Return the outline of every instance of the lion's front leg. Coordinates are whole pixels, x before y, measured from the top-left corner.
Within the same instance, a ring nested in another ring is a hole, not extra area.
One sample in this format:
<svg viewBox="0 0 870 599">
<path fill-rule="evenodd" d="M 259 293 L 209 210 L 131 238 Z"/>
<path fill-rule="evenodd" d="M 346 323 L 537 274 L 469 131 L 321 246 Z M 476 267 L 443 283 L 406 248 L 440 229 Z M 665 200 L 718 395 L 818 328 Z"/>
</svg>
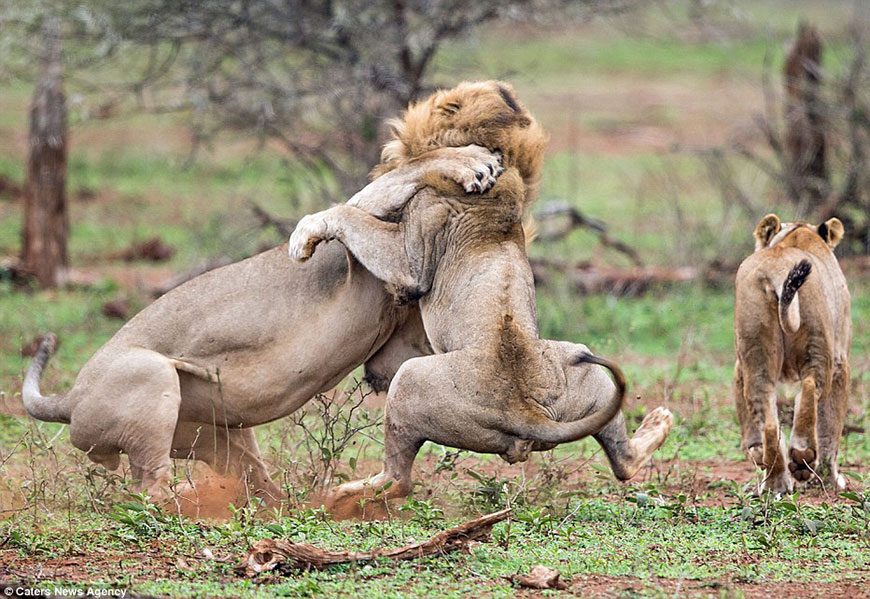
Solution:
<svg viewBox="0 0 870 599">
<path fill-rule="evenodd" d="M 288 253 L 292 260 L 303 262 L 312 256 L 318 244 L 324 241 L 339 240 L 360 263 L 376 277 L 401 292 L 416 291 L 422 285 L 416 263 L 412 263 L 407 254 L 402 232 L 398 224 L 382 221 L 355 207 L 340 205 L 302 218 L 290 237 L 288 245 Z"/>
<path fill-rule="evenodd" d="M 348 200 L 347 205 L 354 206 L 376 217 L 383 218 L 402 209 L 420 189 L 441 179 L 451 181 L 461 186 L 466 193 L 484 193 L 494 186 L 497 178 L 505 170 L 501 163 L 501 156 L 477 145 L 443 148 L 430 151 L 403 165 L 378 177 Z"/>
<path fill-rule="evenodd" d="M 290 236 L 288 246 L 288 253 L 291 259 L 302 263 L 312 257 L 318 244 L 333 239 L 330 235 L 326 215 L 328 210 L 304 216 L 297 224 Z"/>
</svg>

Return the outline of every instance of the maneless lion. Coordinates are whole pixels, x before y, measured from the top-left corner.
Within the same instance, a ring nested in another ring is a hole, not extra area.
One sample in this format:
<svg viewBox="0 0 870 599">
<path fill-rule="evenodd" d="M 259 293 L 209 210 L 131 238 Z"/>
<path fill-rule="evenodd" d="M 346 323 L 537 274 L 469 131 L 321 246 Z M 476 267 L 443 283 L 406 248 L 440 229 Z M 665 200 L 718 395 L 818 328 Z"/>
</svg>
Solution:
<svg viewBox="0 0 870 599">
<path fill-rule="evenodd" d="M 373 380 L 387 383 L 405 359 L 428 352 L 417 306 L 399 304 L 382 284 L 337 244 L 328 244 L 318 258 L 303 266 L 288 262 L 284 245 L 200 276 L 167 293 L 130 320 L 85 364 L 69 392 L 46 397 L 39 390 L 40 375 L 57 342 L 54 334 L 45 336 L 25 378 L 22 394 L 27 413 L 40 420 L 70 423 L 70 440 L 92 460 L 114 470 L 120 465 L 120 453 L 127 453 L 136 487 L 156 496 L 163 496 L 173 457 L 199 459 L 221 474 L 244 475 L 254 492 L 268 500 L 282 497 L 264 465 L 251 427 L 289 415 L 318 393 L 332 388 L 363 362 Z M 437 149 L 378 178 L 351 199 L 358 206 L 400 202 L 421 185 L 421 181 L 451 178 L 469 192 L 481 192 L 493 184 L 500 169 L 497 157 L 477 146 Z"/>
<path fill-rule="evenodd" d="M 830 488 L 843 488 L 844 482 L 837 469 L 837 455 L 847 407 L 850 381 L 849 354 L 851 339 L 850 296 L 846 282 L 833 251 L 844 235 L 844 227 L 836 217 L 817 226 L 803 222 L 781 223 L 777 215 L 769 214 L 760 221 L 755 229 L 756 249 L 740 266 L 736 278 L 735 315 L 736 362 L 733 389 L 743 446 L 751 460 L 766 471 L 762 489 L 778 492 L 790 492 L 794 481 L 809 481 L 816 473 Z M 800 381 L 801 387 L 795 400 L 793 432 L 787 448 L 778 420 L 775 387 L 779 380 Z"/>
<path fill-rule="evenodd" d="M 289 239 L 289 255 L 300 262 L 311 258 L 320 242 L 338 239 L 361 264 L 401 296 L 418 298 L 425 328 L 435 355 L 410 359 L 400 367 L 389 388 L 386 410 L 385 459 L 383 471 L 372 479 L 347 483 L 334 490 L 327 503 L 334 512 L 344 515 L 358 514 L 364 498 L 389 499 L 408 495 L 412 489 L 411 466 L 420 447 L 426 440 L 453 447 L 499 455 L 511 463 L 526 459 L 530 452 L 596 434 L 619 478 L 630 478 L 666 437 L 673 417 L 662 407 L 649 414 L 633 439 L 628 440 L 620 411 L 626 384 L 617 366 L 591 354 L 584 345 L 540 339 L 538 331 L 534 285 L 526 251 L 521 217 L 533 197 L 541 166 L 542 140 L 538 132 L 529 130 L 531 117 L 504 83 L 462 84 L 454 90 L 438 93 L 409 109 L 384 153 L 388 168 L 392 156 L 409 156 L 439 143 L 440 120 L 457 123 L 446 136 L 486 121 L 465 105 L 466 89 L 482 94 L 498 89 L 504 114 L 495 123 L 514 121 L 516 132 L 488 140 L 486 127 L 479 128 L 479 137 L 460 139 L 502 151 L 507 169 L 489 192 L 471 197 L 449 182 L 436 182 L 417 193 L 389 219 L 378 218 L 358 205 L 340 205 L 302 219 Z M 613 371 L 613 383 L 600 365 Z M 517 145 L 505 147 L 505 139 Z"/>
</svg>

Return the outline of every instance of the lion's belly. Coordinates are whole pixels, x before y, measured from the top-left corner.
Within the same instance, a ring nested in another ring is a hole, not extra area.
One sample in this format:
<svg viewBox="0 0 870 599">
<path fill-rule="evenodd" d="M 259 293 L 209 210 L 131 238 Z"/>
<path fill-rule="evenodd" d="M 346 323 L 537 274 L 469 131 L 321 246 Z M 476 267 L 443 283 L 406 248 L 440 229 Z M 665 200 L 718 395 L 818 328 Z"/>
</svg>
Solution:
<svg viewBox="0 0 870 599">
<path fill-rule="evenodd" d="M 341 302 L 332 309 L 312 315 L 279 332 L 271 343 L 216 357 L 218 381 L 216 385 L 180 371 L 182 394 L 181 419 L 187 421 L 216 422 L 230 426 L 252 426 L 284 417 L 299 408 L 316 394 L 333 388 L 355 368 L 363 363 L 384 344 L 394 330 L 397 322 L 395 310 L 389 307 L 388 297 L 357 297 L 354 303 Z"/>
</svg>

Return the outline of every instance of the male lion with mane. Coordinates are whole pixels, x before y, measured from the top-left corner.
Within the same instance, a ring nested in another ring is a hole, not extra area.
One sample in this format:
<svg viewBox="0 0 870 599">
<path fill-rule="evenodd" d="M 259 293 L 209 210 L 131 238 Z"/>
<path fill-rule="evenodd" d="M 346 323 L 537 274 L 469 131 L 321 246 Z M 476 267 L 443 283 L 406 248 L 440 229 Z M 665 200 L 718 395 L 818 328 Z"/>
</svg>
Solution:
<svg viewBox="0 0 870 599">
<path fill-rule="evenodd" d="M 843 237 L 844 229 L 838 218 L 832 218 L 817 226 L 803 222 L 781 223 L 777 215 L 769 214 L 755 228 L 756 250 L 740 264 L 736 279 L 735 316 L 736 361 L 733 388 L 743 447 L 751 461 L 767 471 L 761 489 L 780 493 L 793 491 L 793 480 L 804 482 L 817 475 L 828 488 L 841 489 L 846 483 L 837 470 L 837 456 L 847 408 L 850 381 L 849 354 L 852 333 L 849 290 L 833 250 Z M 795 400 L 793 431 L 788 447 L 779 426 L 775 387 L 779 380 L 800 381 L 801 387 Z"/>
<path fill-rule="evenodd" d="M 57 344 L 54 335 L 46 335 L 26 377 L 22 394 L 27 411 L 37 419 L 70 423 L 71 441 L 94 461 L 112 469 L 120 465 L 120 453 L 127 453 L 137 488 L 159 496 L 169 476 L 173 457 L 202 460 L 218 473 L 242 476 L 256 494 L 270 500 L 282 497 L 263 462 L 251 427 L 287 416 L 316 394 L 332 388 L 360 364 L 365 364 L 366 378 L 376 390 L 385 390 L 404 360 L 430 353 L 416 301 L 371 274 L 340 242 L 327 242 L 303 265 L 286 260 L 286 244 L 196 278 L 171 291 L 133 318 L 84 365 L 69 393 L 43 397 L 39 387 L 40 374 Z M 499 152 L 519 164 L 526 192 L 521 196 L 528 204 L 539 181 L 544 134 L 504 83 L 463 84 L 415 105 L 397 126 L 397 139 L 386 146 L 383 163 L 373 170 L 373 181 L 348 203 L 379 217 L 397 219 L 412 196 L 427 186 L 457 192 L 482 193 L 492 186 L 501 169 L 497 157 L 480 146 Z M 631 477 L 648 456 L 648 446 L 641 432 L 629 440 L 621 414 L 597 434 L 619 479 Z"/>
<path fill-rule="evenodd" d="M 593 434 L 600 441 L 618 478 L 630 478 L 666 438 L 673 417 L 662 407 L 649 414 L 631 441 L 620 412 L 626 384 L 616 365 L 590 354 L 584 345 L 540 339 L 538 331 L 534 284 L 526 253 L 522 219 L 535 194 L 540 175 L 544 139 L 540 129 L 506 84 L 493 81 L 463 84 L 411 106 L 395 129 L 395 140 L 385 146 L 383 168 L 443 143 L 474 143 L 502 153 L 506 169 L 491 191 L 468 197 L 450 181 L 433 181 L 402 206 L 390 205 L 393 211 L 365 209 L 350 202 L 303 218 L 291 236 L 288 249 L 291 258 L 304 262 L 314 255 L 319 242 L 340 240 L 357 260 L 402 297 L 419 298 L 425 329 L 435 355 L 410 359 L 401 366 L 389 387 L 385 421 L 384 470 L 372 479 L 343 484 L 331 493 L 327 505 L 340 516 L 359 515 L 364 499 L 386 500 L 407 495 L 412 491 L 411 465 L 425 440 L 462 449 L 498 454 L 510 463 L 527 459 L 528 454 Z M 488 98 L 493 109 L 480 113 L 480 96 Z M 613 383 L 600 365 L 613 371 Z"/>
</svg>

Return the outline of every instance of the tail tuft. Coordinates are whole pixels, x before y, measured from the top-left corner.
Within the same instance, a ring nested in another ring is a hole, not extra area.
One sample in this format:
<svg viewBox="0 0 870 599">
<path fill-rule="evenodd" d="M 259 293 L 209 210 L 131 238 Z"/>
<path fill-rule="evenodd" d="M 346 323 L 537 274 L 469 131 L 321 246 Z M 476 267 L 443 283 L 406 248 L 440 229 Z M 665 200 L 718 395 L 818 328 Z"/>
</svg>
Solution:
<svg viewBox="0 0 870 599">
<path fill-rule="evenodd" d="M 779 301 L 779 314 L 781 326 L 784 332 L 794 334 L 800 328 L 800 317 L 799 304 L 797 300 L 797 293 L 806 281 L 812 270 L 812 265 L 807 259 L 803 259 L 790 270 L 782 286 Z"/>
<path fill-rule="evenodd" d="M 782 287 L 781 302 L 787 304 L 791 302 L 797 292 L 802 286 L 811 272 L 812 268 L 811 264 L 807 259 L 803 259 L 790 270 Z"/>
</svg>

